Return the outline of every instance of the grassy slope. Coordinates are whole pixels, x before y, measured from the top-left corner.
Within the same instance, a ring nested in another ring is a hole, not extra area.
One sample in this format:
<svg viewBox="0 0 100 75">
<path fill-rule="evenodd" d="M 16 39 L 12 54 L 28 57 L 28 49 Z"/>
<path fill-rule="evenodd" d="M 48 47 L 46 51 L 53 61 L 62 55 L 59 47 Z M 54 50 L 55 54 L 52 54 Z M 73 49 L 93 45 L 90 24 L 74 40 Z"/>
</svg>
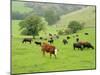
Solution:
<svg viewBox="0 0 100 75">
<path fill-rule="evenodd" d="M 21 36 L 19 33 L 21 32 L 18 30 L 20 28 L 17 26 L 19 21 L 13 21 L 13 26 L 12 26 L 12 30 L 13 32 L 12 32 L 14 37 L 12 38 L 12 71 L 13 73 L 31 73 L 31 72 L 59 71 L 59 70 L 74 70 L 74 69 L 92 69 L 95 68 L 95 50 L 91 50 L 91 49 L 90 50 L 86 49 L 84 51 L 80 51 L 80 50 L 76 49 L 76 51 L 74 51 L 72 46 L 73 42 L 75 42 L 75 38 L 72 38 L 72 35 L 70 35 L 71 36 L 71 39 L 68 41 L 69 42 L 69 44 L 65 46 L 62 43 L 62 39 L 65 38 L 66 36 L 60 36 L 60 39 L 55 41 L 54 44 L 59 50 L 57 57 L 59 58 L 55 59 L 54 57 L 51 59 L 49 58 L 49 54 L 46 55 L 46 57 L 43 57 L 41 52 L 40 47 L 34 44 L 34 42 L 32 44 L 26 43 L 26 44 L 22 44 L 21 42 L 22 42 L 22 39 L 21 39 L 22 37 L 20 38 L 18 36 Z M 95 28 L 86 28 L 77 33 L 78 34 L 81 35 L 79 36 L 80 40 L 85 40 L 91 42 L 95 46 L 95 40 L 94 40 L 95 39 Z M 69 16 L 67 15 L 68 17 L 67 17 L 67 20 L 72 20 L 72 19 L 75 19 L 73 17 L 70 17 L 70 16 L 76 16 L 76 14 L 75 13 L 77 13 L 77 16 L 78 16 L 78 14 L 80 15 L 79 13 L 81 12 L 82 13 L 82 11 L 85 13 L 83 15 L 87 15 L 87 14 L 85 14 L 86 12 L 88 12 L 88 10 L 90 11 L 90 7 L 92 11 L 92 8 L 90 6 L 89 9 L 87 8 L 83 10 L 80 10 L 80 12 L 79 11 L 74 13 L 73 14 L 71 13 L 71 14 L 69 14 Z M 48 31 L 50 31 L 50 32 L 56 32 L 54 27 L 52 28 L 52 27 L 48 27 Z M 60 24 L 62 24 L 62 21 L 63 21 L 64 24 L 65 24 L 66 20 L 64 20 L 64 16 L 62 17 L 63 20 L 59 21 Z M 92 19 L 91 23 L 88 23 L 89 21 L 87 21 L 87 24 L 94 25 L 94 19 Z M 84 32 L 88 32 L 90 34 L 87 36 L 84 35 Z M 82 20 L 85 20 L 86 18 L 82 19 Z M 86 20 L 90 20 L 91 18 Z M 88 9 L 87 11 L 86 9 Z M 85 12 L 84 10 L 86 10 Z M 66 17 L 66 14 L 65 17 Z M 79 12 L 79 13 L 78 13 Z M 72 15 L 71 14 L 72 14 Z M 89 14 L 88 14 L 89 15 Z M 71 18 L 72 18 L 72 19 Z M 74 34 L 73 35 L 74 35 Z"/>
<path fill-rule="evenodd" d="M 62 19 L 55 24 L 60 25 L 64 26 L 62 25 L 68 25 L 69 22 L 74 20 L 77 21 L 81 22 L 82 24 L 84 21 L 86 27 L 87 26 L 94 26 L 95 24 L 95 7 L 93 6 L 85 8 L 84 8 L 81 10 L 75 12 L 69 13 L 71 14 L 64 15 L 60 18 Z"/>
<path fill-rule="evenodd" d="M 27 13 L 32 11 L 32 9 L 24 6 L 24 4 L 25 2 L 12 1 L 12 11 L 14 12 L 18 11 L 17 12 L 23 13 Z"/>
<path fill-rule="evenodd" d="M 28 43 L 24 44 L 21 43 L 22 39 L 18 38 L 13 38 L 12 41 L 13 41 L 12 44 L 12 72 L 15 73 L 25 73 L 38 72 L 53 71 L 66 70 L 83 69 L 91 69 L 95 68 L 95 50 L 87 49 L 83 50 L 85 51 L 81 51 L 77 49 L 76 50 L 75 52 L 73 49 L 72 44 L 75 40 L 76 39 L 71 37 L 70 41 L 69 39 L 69 44 L 67 45 L 63 45 L 62 42 L 62 38 L 66 37 L 64 36 L 60 36 L 60 39 L 55 41 L 54 44 L 59 50 L 57 57 L 57 58 L 56 60 L 53 56 L 51 60 L 49 57 L 49 53 L 48 55 L 47 53 L 45 57 L 42 56 L 42 53 L 40 47 L 34 44 L 34 42 L 31 44 Z M 89 41 L 95 46 L 95 42 L 94 38 L 95 40 L 94 34 L 95 36 L 93 29 L 89 28 L 91 29 L 88 29 L 89 33 L 92 33 L 88 36 L 84 36 L 83 34 L 86 30 L 86 29 L 82 31 L 82 33 L 80 35 L 80 39 L 84 40 L 88 40 Z"/>
</svg>

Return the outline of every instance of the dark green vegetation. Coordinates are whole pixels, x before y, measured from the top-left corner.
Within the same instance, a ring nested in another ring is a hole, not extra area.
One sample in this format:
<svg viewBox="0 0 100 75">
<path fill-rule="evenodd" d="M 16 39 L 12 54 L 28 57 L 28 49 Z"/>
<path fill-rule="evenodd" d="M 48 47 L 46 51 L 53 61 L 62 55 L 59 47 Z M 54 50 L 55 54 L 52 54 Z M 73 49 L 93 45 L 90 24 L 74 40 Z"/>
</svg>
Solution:
<svg viewBox="0 0 100 75">
<path fill-rule="evenodd" d="M 34 36 L 39 35 L 38 33 L 40 32 L 38 31 L 45 30 L 46 25 L 48 24 L 45 20 L 45 19 L 35 15 L 32 15 L 26 18 L 22 21 L 19 23 L 20 27 L 20 29 L 23 31 L 21 33 L 24 35 L 30 35 Z"/>
<path fill-rule="evenodd" d="M 61 5 L 57 4 L 52 4 L 44 3 L 40 4 L 42 3 L 27 2 L 22 2 L 14 1 L 16 2 L 12 1 L 12 7 L 13 5 L 12 10 L 12 18 L 14 19 L 18 19 L 16 20 L 24 19 L 27 15 L 28 17 L 28 14 L 34 13 L 36 15 L 41 16 L 45 18 L 49 25 L 51 25 L 55 23 L 59 20 L 60 20 L 60 16 L 61 16 L 68 13 L 72 12 L 76 10 L 82 9 L 83 8 L 87 6 L 78 5 L 78 6 L 69 5 L 59 4 Z"/>
<path fill-rule="evenodd" d="M 82 29 L 84 26 L 78 22 L 76 21 L 71 21 L 68 26 L 68 29 L 69 27 L 71 31 L 72 29 L 72 33 L 76 33 L 77 31 Z"/>
<path fill-rule="evenodd" d="M 51 26 L 52 25 L 47 25 L 45 31 L 47 34 L 50 33 L 55 34 L 53 33 L 58 33 L 58 30 L 62 30 L 60 31 L 66 30 L 67 27 L 68 29 L 68 24 L 72 21 L 76 21 L 82 23 L 80 24 L 84 23 L 84 28 L 76 33 L 67 35 L 60 35 L 60 38 L 54 41 L 53 45 L 55 45 L 59 50 L 57 57 L 57 59 L 56 59 L 52 56 L 51 60 L 49 54 L 47 54 L 44 58 L 41 51 L 41 47 L 34 44 L 34 41 L 36 40 L 33 40 L 32 44 L 28 43 L 24 44 L 22 43 L 22 39 L 25 37 L 33 37 L 31 36 L 26 36 L 21 34 L 22 30 L 20 30 L 20 28 L 19 23 L 23 20 L 13 19 L 12 22 L 12 72 L 13 74 L 22 73 L 42 72 L 53 71 L 73 70 L 86 69 L 95 69 L 95 51 L 96 47 L 95 46 L 95 11 L 95 7 L 93 6 L 84 6 L 84 8 L 82 8 L 79 10 L 73 10 L 73 12 L 67 13 L 65 13 L 62 17 L 60 14 L 60 19 Z M 80 40 L 85 41 L 89 41 L 94 47 L 95 49 L 85 49 L 83 51 L 76 49 L 75 51 L 73 48 L 73 43 L 76 42 L 75 38 L 73 38 L 73 35 L 75 35 L 78 34 L 80 39 Z M 20 2 L 22 3 L 21 5 L 19 1 L 17 5 L 14 5 L 13 11 L 15 11 L 15 10 L 21 13 L 23 13 L 23 11 L 27 13 L 31 11 L 33 11 L 32 8 L 29 8 L 23 7 L 23 3 L 25 2 Z M 62 40 L 63 39 L 67 37 L 68 36 L 72 37 L 68 40 L 68 44 L 67 45 L 63 45 Z M 43 31 L 40 31 L 39 34 L 39 36 L 47 37 L 49 35 L 45 35 Z M 87 32 L 90 34 L 88 35 L 84 35 L 85 32 Z M 71 8 L 73 9 L 76 8 L 75 5 Z M 42 3 L 38 3 L 41 5 L 42 5 Z M 17 8 L 20 6 L 20 9 Z M 47 4 L 46 4 L 46 5 L 50 6 Z M 77 5 L 76 5 L 77 7 L 79 6 Z M 47 6 L 43 7 L 46 8 L 46 7 Z M 35 12 L 33 13 L 37 12 L 34 10 Z M 68 12 L 67 9 L 66 12 Z M 36 8 L 38 8 L 37 6 Z M 27 8 L 27 12 L 26 10 Z"/>
</svg>

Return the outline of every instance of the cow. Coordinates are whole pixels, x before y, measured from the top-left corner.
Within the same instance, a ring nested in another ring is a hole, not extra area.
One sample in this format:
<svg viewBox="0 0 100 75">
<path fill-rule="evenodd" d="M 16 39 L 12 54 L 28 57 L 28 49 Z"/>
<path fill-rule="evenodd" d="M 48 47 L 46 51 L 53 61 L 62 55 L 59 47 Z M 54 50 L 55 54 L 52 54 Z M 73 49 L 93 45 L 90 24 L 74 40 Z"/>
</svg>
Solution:
<svg viewBox="0 0 100 75">
<path fill-rule="evenodd" d="M 41 47 L 41 42 L 36 41 L 34 42 L 36 45 L 40 45 Z"/>
<path fill-rule="evenodd" d="M 86 33 L 83 34 L 88 35 L 87 31 Z"/>
<path fill-rule="evenodd" d="M 51 44 L 55 41 L 51 38 L 51 39 L 47 41 Z"/>
<path fill-rule="evenodd" d="M 77 37 L 80 35 L 76 34 L 76 38 Z"/>
<path fill-rule="evenodd" d="M 54 37 L 55 39 L 59 39 L 59 36 L 55 34 L 54 33 Z"/>
<path fill-rule="evenodd" d="M 29 42 L 31 45 L 32 39 L 32 38 L 24 38 L 22 42 L 22 43 L 26 42 L 24 43 Z"/>
<path fill-rule="evenodd" d="M 49 36 L 52 36 L 51 32 L 50 34 L 49 32 Z"/>
<path fill-rule="evenodd" d="M 87 42 L 79 42 L 82 46 L 83 44 L 83 48 L 89 48 L 94 49 L 94 47 L 91 43 Z"/>
<path fill-rule="evenodd" d="M 44 39 L 42 38 L 44 37 L 40 37 L 40 40 Z"/>
<path fill-rule="evenodd" d="M 65 39 L 62 40 L 62 41 L 64 45 L 68 44 L 68 41 Z"/>
<path fill-rule="evenodd" d="M 45 53 L 49 53 L 50 55 L 50 59 L 52 55 L 54 55 L 56 59 L 57 51 L 58 49 L 54 46 L 50 44 L 42 42 L 44 43 L 41 45 L 41 49 L 43 53 L 43 56 L 45 56 Z"/>
<path fill-rule="evenodd" d="M 67 36 L 67 39 L 70 39 L 70 36 Z"/>
<path fill-rule="evenodd" d="M 73 43 L 73 47 L 75 51 L 75 48 L 77 48 L 81 50 L 82 52 L 83 48 L 82 43 L 81 45 L 78 41 L 77 43 Z"/>
<path fill-rule="evenodd" d="M 79 42 L 79 38 L 76 38 L 76 42 Z"/>
</svg>

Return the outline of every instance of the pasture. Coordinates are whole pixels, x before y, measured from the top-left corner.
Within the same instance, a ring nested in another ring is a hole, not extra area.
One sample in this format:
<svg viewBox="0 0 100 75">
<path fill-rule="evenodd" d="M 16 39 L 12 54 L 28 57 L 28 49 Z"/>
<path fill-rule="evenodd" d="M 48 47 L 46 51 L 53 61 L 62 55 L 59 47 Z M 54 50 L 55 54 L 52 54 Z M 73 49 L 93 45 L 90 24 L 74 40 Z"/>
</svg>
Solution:
<svg viewBox="0 0 100 75">
<path fill-rule="evenodd" d="M 68 25 L 69 21 L 74 20 L 80 21 L 81 22 L 85 22 L 85 28 L 81 30 L 74 34 L 66 35 L 62 35 L 58 36 L 61 38 L 54 40 L 53 46 L 54 45 L 59 51 L 57 52 L 57 56 L 56 60 L 54 56 L 53 55 L 51 59 L 49 53 L 46 53 L 46 56 L 43 56 L 41 49 L 41 48 L 38 44 L 37 46 L 34 42 L 35 40 L 34 38 L 31 44 L 29 42 L 25 43 L 22 43 L 23 38 L 26 37 L 33 37 L 31 36 L 25 36 L 20 34 L 21 32 L 19 25 L 18 25 L 21 20 L 12 20 L 12 74 L 27 73 L 43 72 L 60 71 L 78 70 L 95 69 L 96 67 L 96 57 L 95 59 L 96 53 L 96 49 L 95 42 L 96 44 L 95 29 L 95 7 L 91 7 L 93 6 L 89 7 L 73 12 L 66 15 L 61 16 L 61 20 L 59 20 L 56 24 L 52 26 L 48 26 L 46 31 L 47 33 L 51 33 L 54 34 L 58 32 L 55 30 L 61 29 L 63 30 Z M 80 40 L 85 41 L 89 41 L 94 47 L 94 49 L 89 49 L 85 48 L 83 51 L 76 49 L 74 51 L 73 47 L 73 43 L 76 42 L 76 38 L 73 38 L 73 35 L 77 35 L 78 33 Z M 28 12 L 25 10 L 27 9 L 23 7 L 23 4 L 21 4 L 23 8 L 22 8 L 20 9 L 14 9 L 15 8 L 19 8 L 17 6 L 20 6 L 16 4 L 13 10 L 20 11 L 23 9 L 22 13 L 24 12 Z M 66 39 L 67 36 L 70 36 L 70 39 L 68 40 L 68 44 L 64 45 L 62 42 L 63 39 Z M 44 32 L 40 32 L 39 35 L 43 37 L 48 37 L 42 33 Z M 89 35 L 84 35 L 87 31 Z M 27 8 L 29 12 L 31 9 Z M 58 27 L 54 26 L 57 25 L 58 25 Z M 17 4 L 17 2 L 15 3 Z"/>
<path fill-rule="evenodd" d="M 56 71 L 71 70 L 88 69 L 94 69 L 95 67 L 95 49 L 94 50 L 90 49 L 85 49 L 84 51 L 78 50 L 79 49 L 74 50 L 72 45 L 73 43 L 74 41 L 75 43 L 75 38 L 72 37 L 72 35 L 69 36 L 71 36 L 71 40 L 70 38 L 67 45 L 63 45 L 62 40 L 64 38 L 66 38 L 66 36 L 60 36 L 60 39 L 58 39 L 54 41 L 54 45 L 59 49 L 57 56 L 57 59 L 55 59 L 53 55 L 51 59 L 50 60 L 49 54 L 45 54 L 47 55 L 44 57 L 43 57 L 40 46 L 35 45 L 33 41 L 32 44 L 28 43 L 24 44 L 22 44 L 22 37 L 24 36 L 16 36 L 12 37 L 12 73 L 24 73 L 39 72 Z M 83 30 L 76 34 L 79 34 L 80 39 L 90 41 L 94 46 L 95 47 L 95 32 L 94 28 L 88 28 Z M 87 36 L 84 35 L 84 32 L 89 32 L 89 35 Z M 15 32 L 16 30 L 16 26 L 14 26 Z M 17 20 L 16 22 L 18 22 Z"/>
</svg>

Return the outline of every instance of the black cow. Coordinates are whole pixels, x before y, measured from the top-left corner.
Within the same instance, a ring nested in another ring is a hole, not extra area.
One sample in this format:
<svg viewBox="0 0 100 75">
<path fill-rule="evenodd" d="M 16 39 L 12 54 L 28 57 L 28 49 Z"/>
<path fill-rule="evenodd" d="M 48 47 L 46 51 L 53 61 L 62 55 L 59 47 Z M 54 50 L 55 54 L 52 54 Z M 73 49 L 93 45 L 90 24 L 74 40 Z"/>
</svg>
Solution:
<svg viewBox="0 0 100 75">
<path fill-rule="evenodd" d="M 83 34 L 88 35 L 87 31 L 86 33 Z"/>
<path fill-rule="evenodd" d="M 40 37 L 40 40 L 44 39 L 42 38 L 44 37 Z"/>
<path fill-rule="evenodd" d="M 64 45 L 68 44 L 68 41 L 65 39 L 62 40 L 62 41 Z"/>
<path fill-rule="evenodd" d="M 51 32 L 50 34 L 49 32 L 49 36 L 52 36 Z"/>
<path fill-rule="evenodd" d="M 48 40 L 49 43 L 51 44 L 55 41 L 52 39 Z"/>
<path fill-rule="evenodd" d="M 36 41 L 34 42 L 36 45 L 40 45 L 41 47 L 41 42 Z"/>
<path fill-rule="evenodd" d="M 79 38 L 76 38 L 76 42 L 79 42 Z"/>
<path fill-rule="evenodd" d="M 32 39 L 32 38 L 24 38 L 22 42 L 22 43 L 26 42 L 24 43 L 29 42 L 31 45 Z"/>
<path fill-rule="evenodd" d="M 78 41 L 77 43 L 73 43 L 73 47 L 75 51 L 75 48 L 77 48 L 81 50 L 83 50 L 83 48 L 82 43 L 81 45 Z"/>
<path fill-rule="evenodd" d="M 77 37 L 80 35 L 76 34 L 76 38 Z"/>
<path fill-rule="evenodd" d="M 70 36 L 67 36 L 67 39 L 70 39 Z"/>
</svg>

